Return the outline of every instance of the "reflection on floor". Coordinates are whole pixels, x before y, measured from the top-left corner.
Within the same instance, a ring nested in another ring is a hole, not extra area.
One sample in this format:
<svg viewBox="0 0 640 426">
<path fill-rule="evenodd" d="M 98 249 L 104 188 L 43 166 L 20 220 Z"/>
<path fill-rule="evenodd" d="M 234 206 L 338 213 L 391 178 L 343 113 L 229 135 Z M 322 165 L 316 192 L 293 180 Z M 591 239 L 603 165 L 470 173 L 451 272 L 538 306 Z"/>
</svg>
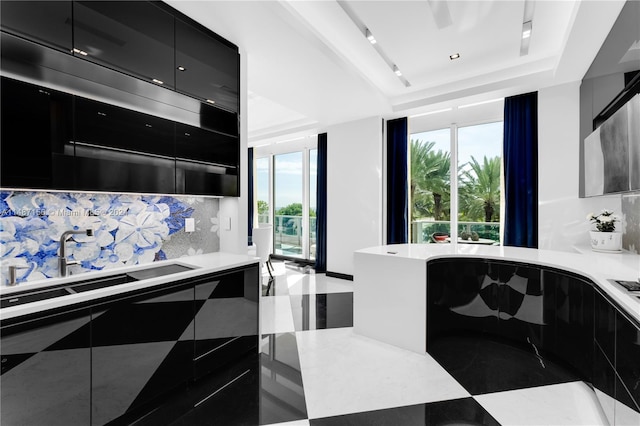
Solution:
<svg viewBox="0 0 640 426">
<path fill-rule="evenodd" d="M 596 425 L 608 424 L 589 387 L 554 365 L 530 354 L 498 347 L 499 343 L 475 341 L 452 342 L 436 351 L 435 356 L 415 354 L 353 333 L 353 283 L 287 267 L 283 262 L 274 262 L 275 278 L 268 293 L 261 298 L 261 353 L 248 356 L 221 377 L 204 379 L 188 390 L 172 397 L 161 406 L 132 424 L 145 425 L 264 425 L 268 424 L 299 425 L 430 425 L 456 424 L 497 425 L 528 424 Z M 219 388 L 219 383 L 229 383 L 224 389 L 212 395 L 206 390 Z M 265 268 L 263 276 L 263 294 L 265 294 L 269 277 Z"/>
</svg>

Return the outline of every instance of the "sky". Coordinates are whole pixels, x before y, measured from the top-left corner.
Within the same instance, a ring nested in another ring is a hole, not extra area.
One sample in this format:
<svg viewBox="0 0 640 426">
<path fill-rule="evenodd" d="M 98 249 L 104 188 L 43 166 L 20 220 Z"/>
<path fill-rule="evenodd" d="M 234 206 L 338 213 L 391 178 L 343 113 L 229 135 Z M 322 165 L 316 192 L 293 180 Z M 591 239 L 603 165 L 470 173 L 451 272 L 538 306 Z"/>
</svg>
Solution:
<svg viewBox="0 0 640 426">
<path fill-rule="evenodd" d="M 274 155 L 275 169 L 275 173 L 274 177 L 275 185 L 274 203 L 277 210 L 290 204 L 303 202 L 303 194 L 302 190 L 303 182 L 303 151 L 284 154 Z M 256 163 L 257 173 L 257 196 L 258 200 L 268 201 L 269 193 L 268 189 L 269 171 L 269 162 L 268 158 L 259 158 Z M 316 196 L 317 150 L 309 150 L 310 160 L 310 209 L 316 210 Z"/>
</svg>

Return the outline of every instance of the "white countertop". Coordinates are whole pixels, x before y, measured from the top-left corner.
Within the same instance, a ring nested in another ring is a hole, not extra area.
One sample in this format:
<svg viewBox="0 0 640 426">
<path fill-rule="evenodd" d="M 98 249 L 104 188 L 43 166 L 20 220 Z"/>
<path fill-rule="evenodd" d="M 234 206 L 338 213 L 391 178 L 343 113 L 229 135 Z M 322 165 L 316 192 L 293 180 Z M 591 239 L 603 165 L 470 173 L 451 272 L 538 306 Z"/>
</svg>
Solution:
<svg viewBox="0 0 640 426">
<path fill-rule="evenodd" d="M 155 262 L 148 264 L 123 267 L 56 278 L 21 283 L 15 286 L 0 288 L 0 297 L 27 290 L 33 290 L 44 289 L 86 280 L 133 272 L 166 265 L 175 264 L 195 268 L 187 271 L 162 276 L 103 288 L 24 304 L 0 309 L 0 319 L 4 320 L 37 312 L 89 301 L 136 290 L 148 288 L 169 282 L 192 278 L 207 274 L 257 263 L 259 259 L 251 256 L 219 252 Z"/>
<path fill-rule="evenodd" d="M 415 260 L 421 262 L 440 258 L 457 257 L 464 257 L 522 262 L 550 267 L 575 273 L 592 281 L 602 289 L 628 313 L 640 322 L 640 299 L 619 286 L 608 281 L 609 279 L 620 280 L 637 281 L 640 276 L 640 255 L 627 252 L 612 254 L 592 252 L 588 247 L 575 247 L 576 253 L 547 250 L 511 247 L 462 244 L 404 244 L 377 246 L 356 251 L 356 256 L 365 255 L 396 257 Z"/>
</svg>

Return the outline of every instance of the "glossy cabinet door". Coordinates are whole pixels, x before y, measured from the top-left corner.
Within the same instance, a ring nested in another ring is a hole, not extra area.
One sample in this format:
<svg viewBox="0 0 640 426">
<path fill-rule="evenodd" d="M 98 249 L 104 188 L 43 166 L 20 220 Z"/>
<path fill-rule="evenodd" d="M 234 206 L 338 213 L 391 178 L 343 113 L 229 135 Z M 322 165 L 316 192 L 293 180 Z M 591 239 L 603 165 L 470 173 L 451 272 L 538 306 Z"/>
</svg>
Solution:
<svg viewBox="0 0 640 426">
<path fill-rule="evenodd" d="M 619 379 L 616 385 L 616 424 L 640 424 L 640 325 L 618 311 L 616 314 L 616 370 Z"/>
<path fill-rule="evenodd" d="M 252 266 L 241 270 L 215 275 L 195 282 L 195 340 L 194 373 L 196 379 L 215 371 L 219 371 L 226 365 L 250 351 L 257 351 L 258 341 L 258 315 L 259 279 L 257 266 Z"/>
<path fill-rule="evenodd" d="M 80 309 L 58 314 L 44 315 L 37 319 L 13 322 L 9 325 L 4 320 L 1 329 L 0 352 L 1 364 L 0 389 L 1 397 L 0 424 L 5 425 L 90 425 L 91 365 L 90 332 L 88 325 L 91 319 L 89 309 Z"/>
<path fill-rule="evenodd" d="M 151 2 L 139 1 L 75 1 L 73 4 L 74 55 L 123 72 L 150 83 L 169 88 L 174 88 L 174 17 Z"/>
<path fill-rule="evenodd" d="M 74 143 L 76 159 L 76 180 L 78 189 L 89 190 L 163 193 L 175 193 L 175 183 L 174 123 L 169 120 L 87 99 L 75 97 L 75 126 Z"/>
<path fill-rule="evenodd" d="M 431 342 L 439 338 L 470 332 L 488 333 L 495 335 L 499 334 L 499 312 L 498 308 L 499 272 L 496 266 L 480 260 L 443 259 L 429 262 L 427 266 L 427 349 Z"/>
<path fill-rule="evenodd" d="M 237 196 L 239 192 L 238 186 L 239 144 L 238 138 L 221 133 L 176 123 L 176 185 L 178 193 L 209 195 L 207 194 Z"/>
<path fill-rule="evenodd" d="M 91 328 L 92 338 L 92 424 L 101 425 L 129 414 L 167 392 L 183 384 L 191 378 L 192 368 L 194 331 L 193 324 L 193 308 L 194 298 L 193 287 L 190 282 L 115 300 L 103 305 L 93 307 Z"/>
<path fill-rule="evenodd" d="M 554 354 L 562 360 L 568 361 L 567 365 L 584 380 L 590 383 L 592 375 L 593 354 L 594 306 L 594 291 L 591 283 L 568 273 L 543 269 L 544 282 L 547 287 L 551 287 L 555 293 L 555 302 L 553 308 L 554 315 L 552 316 L 553 328 L 556 334 L 555 342 L 544 346 L 545 350 Z"/>
<path fill-rule="evenodd" d="M 74 189 L 73 175 L 74 161 L 74 149 L 70 143 L 72 131 L 72 96 L 61 92 L 3 77 L 0 84 L 1 100 L 1 179 L 3 187 L 55 189 Z"/>
<path fill-rule="evenodd" d="M 10 1 L 2 0 L 0 4 L 0 21 L 2 30 L 70 54 L 72 50 L 72 27 L 71 23 L 72 11 L 72 1 Z"/>
<path fill-rule="evenodd" d="M 239 113 L 239 58 L 238 49 L 230 43 L 210 33 L 205 32 L 177 18 L 175 22 L 176 71 L 176 90 L 183 93 L 197 98 L 205 102 L 209 102 L 235 113 Z"/>
</svg>

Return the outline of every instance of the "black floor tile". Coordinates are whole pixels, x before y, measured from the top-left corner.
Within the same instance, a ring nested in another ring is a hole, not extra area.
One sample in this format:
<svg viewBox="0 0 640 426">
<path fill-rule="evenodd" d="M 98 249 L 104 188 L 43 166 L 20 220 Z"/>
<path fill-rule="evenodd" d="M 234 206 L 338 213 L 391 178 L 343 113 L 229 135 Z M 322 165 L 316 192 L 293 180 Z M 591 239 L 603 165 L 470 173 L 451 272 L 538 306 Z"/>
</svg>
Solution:
<svg viewBox="0 0 640 426">
<path fill-rule="evenodd" d="M 310 420 L 311 426 L 397 426 L 464 425 L 476 425 L 497 426 L 501 425 L 473 398 L 458 399 L 373 411 Z"/>
<path fill-rule="evenodd" d="M 555 384 L 581 380 L 566 369 L 551 361 L 507 343 L 474 336 L 460 336 L 440 339 L 430 345 L 427 352 L 438 362 L 469 392 L 473 395 Z"/>
<path fill-rule="evenodd" d="M 353 292 L 335 293 L 304 295 L 294 295 L 290 296 L 293 318 L 296 331 L 312 330 L 345 327 L 353 327 Z"/>
</svg>

